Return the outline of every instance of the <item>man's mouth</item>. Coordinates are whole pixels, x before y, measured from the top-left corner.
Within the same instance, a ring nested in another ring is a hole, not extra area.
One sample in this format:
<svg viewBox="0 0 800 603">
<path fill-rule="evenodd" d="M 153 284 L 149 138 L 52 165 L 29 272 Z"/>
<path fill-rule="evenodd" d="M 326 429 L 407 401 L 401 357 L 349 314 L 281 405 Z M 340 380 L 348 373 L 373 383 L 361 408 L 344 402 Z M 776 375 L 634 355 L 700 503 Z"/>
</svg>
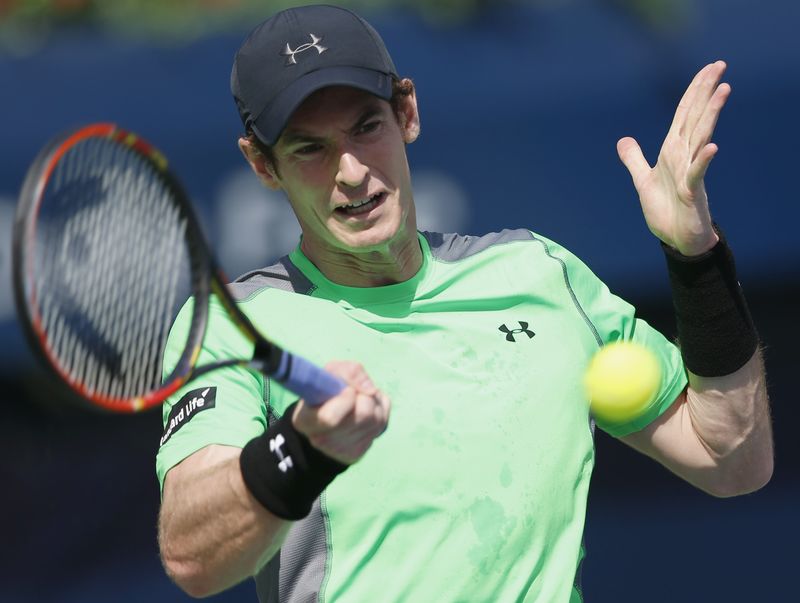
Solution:
<svg viewBox="0 0 800 603">
<path fill-rule="evenodd" d="M 358 200 L 348 205 L 336 208 L 336 212 L 342 213 L 348 216 L 352 216 L 366 214 L 383 202 L 387 196 L 387 192 L 379 192 L 367 198 Z"/>
</svg>

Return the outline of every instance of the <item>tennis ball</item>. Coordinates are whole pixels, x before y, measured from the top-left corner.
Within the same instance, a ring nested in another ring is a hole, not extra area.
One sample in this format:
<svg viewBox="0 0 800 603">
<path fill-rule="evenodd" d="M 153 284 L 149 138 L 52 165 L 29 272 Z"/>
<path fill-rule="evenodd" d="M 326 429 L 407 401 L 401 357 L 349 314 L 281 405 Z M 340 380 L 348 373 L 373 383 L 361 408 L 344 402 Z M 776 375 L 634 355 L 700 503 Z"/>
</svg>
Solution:
<svg viewBox="0 0 800 603">
<path fill-rule="evenodd" d="M 656 394 L 661 380 L 661 369 L 655 354 L 642 345 L 627 341 L 620 341 L 605 345 L 594 355 L 589 364 L 584 377 L 584 383 L 587 395 L 590 401 L 592 411 L 596 418 L 613 423 L 624 423 L 637 417 L 645 410 Z"/>
</svg>

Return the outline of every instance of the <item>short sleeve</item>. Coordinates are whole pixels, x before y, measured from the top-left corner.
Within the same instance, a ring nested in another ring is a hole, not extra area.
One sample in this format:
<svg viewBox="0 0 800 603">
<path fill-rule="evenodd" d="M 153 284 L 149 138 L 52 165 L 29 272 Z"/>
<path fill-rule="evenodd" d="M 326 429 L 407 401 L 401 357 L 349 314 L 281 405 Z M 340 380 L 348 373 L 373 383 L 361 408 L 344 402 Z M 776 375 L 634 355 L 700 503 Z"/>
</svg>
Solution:
<svg viewBox="0 0 800 603">
<path fill-rule="evenodd" d="M 191 380 L 166 401 L 163 407 L 163 431 L 156 460 L 157 475 L 162 488 L 166 473 L 186 457 L 210 444 L 216 444 L 243 447 L 249 440 L 264 432 L 267 422 L 267 404 L 266 380 L 260 373 L 241 367 L 231 367 L 215 370 Z M 209 311 L 209 323 L 198 359 L 198 366 L 218 360 L 252 357 L 253 345 L 232 322 L 216 298 L 212 296 Z M 177 362 L 185 343 L 191 317 L 191 300 L 183 308 L 172 326 L 164 354 L 164 376 L 168 375 Z"/>
<path fill-rule="evenodd" d="M 620 437 L 641 430 L 665 412 L 685 388 L 688 380 L 679 349 L 645 321 L 637 317 L 633 306 L 611 292 L 605 284 L 578 258 L 556 243 L 535 234 L 535 236 L 544 241 L 550 255 L 561 261 L 577 305 L 594 331 L 600 346 L 619 340 L 633 341 L 643 345 L 655 353 L 661 368 L 661 382 L 656 396 L 644 412 L 633 420 L 625 423 L 610 423 L 596 419 L 596 425 L 614 437 Z"/>
</svg>

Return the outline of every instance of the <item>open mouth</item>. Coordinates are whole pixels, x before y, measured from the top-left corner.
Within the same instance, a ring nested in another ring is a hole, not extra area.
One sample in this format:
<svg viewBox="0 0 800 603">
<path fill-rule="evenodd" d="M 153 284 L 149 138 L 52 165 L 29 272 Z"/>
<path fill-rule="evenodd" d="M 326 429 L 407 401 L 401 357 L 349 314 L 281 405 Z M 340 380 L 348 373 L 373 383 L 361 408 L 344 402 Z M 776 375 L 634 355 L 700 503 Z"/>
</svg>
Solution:
<svg viewBox="0 0 800 603">
<path fill-rule="evenodd" d="M 348 205 L 336 208 L 336 212 L 349 216 L 353 216 L 365 214 L 369 212 L 383 202 L 387 196 L 387 192 L 381 192 L 370 196 L 370 197 L 356 201 Z"/>
</svg>

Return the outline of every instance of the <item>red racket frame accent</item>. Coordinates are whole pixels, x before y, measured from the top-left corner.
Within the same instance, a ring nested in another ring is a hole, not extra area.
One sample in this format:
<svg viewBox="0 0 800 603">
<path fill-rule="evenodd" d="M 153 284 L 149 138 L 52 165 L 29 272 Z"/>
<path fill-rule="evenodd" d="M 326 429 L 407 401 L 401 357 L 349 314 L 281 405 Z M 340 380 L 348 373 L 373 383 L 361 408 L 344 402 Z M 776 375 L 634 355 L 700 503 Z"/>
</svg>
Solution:
<svg viewBox="0 0 800 603">
<path fill-rule="evenodd" d="M 199 229 L 185 195 L 176 180 L 168 170 L 167 160 L 157 149 L 135 134 L 122 129 L 111 123 L 96 123 L 55 140 L 42 151 L 29 171 L 21 195 L 15 223 L 14 260 L 14 271 L 17 307 L 27 317 L 26 334 L 38 341 L 37 353 L 59 377 L 84 399 L 104 409 L 116 412 L 138 412 L 158 405 L 192 378 L 192 369 L 198 357 L 205 329 L 212 262 L 210 254 L 197 236 L 192 243 L 202 251 L 201 255 L 207 266 L 199 273 L 205 277 L 199 292 L 194 301 L 203 307 L 196 307 L 185 350 L 169 378 L 156 390 L 145 395 L 131 398 L 114 397 L 92 392 L 86 385 L 69 374 L 57 361 L 43 328 L 36 297 L 36 289 L 27 275 L 31 274 L 34 262 L 36 225 L 45 189 L 58 163 L 72 146 L 91 138 L 109 138 L 135 150 L 153 165 L 176 194 L 179 204 L 188 210 L 185 214 L 190 222 L 189 228 Z"/>
</svg>

